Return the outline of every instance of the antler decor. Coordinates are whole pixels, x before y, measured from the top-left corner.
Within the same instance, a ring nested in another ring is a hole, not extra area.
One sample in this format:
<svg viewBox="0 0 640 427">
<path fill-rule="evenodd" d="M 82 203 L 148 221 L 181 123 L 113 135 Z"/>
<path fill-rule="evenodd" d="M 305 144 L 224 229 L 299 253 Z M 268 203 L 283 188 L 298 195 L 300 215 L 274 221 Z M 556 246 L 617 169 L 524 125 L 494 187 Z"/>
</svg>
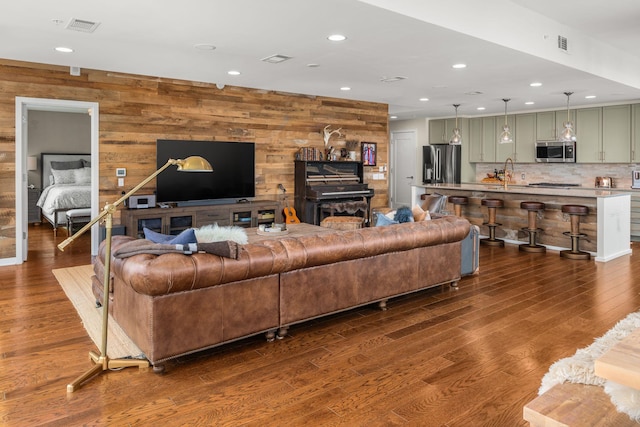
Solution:
<svg viewBox="0 0 640 427">
<path fill-rule="evenodd" d="M 324 143 L 325 147 L 328 147 L 330 137 L 337 132 L 338 136 L 342 136 L 341 132 L 341 128 L 332 131 L 329 129 L 330 125 L 328 125 L 324 127 L 323 132 Z"/>
</svg>

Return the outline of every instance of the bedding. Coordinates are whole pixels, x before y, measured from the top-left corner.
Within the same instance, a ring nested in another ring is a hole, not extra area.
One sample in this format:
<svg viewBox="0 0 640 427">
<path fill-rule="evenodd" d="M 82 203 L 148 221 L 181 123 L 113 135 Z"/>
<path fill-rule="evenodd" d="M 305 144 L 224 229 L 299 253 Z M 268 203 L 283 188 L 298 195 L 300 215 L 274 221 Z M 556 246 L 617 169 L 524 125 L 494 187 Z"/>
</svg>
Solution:
<svg viewBox="0 0 640 427">
<path fill-rule="evenodd" d="M 91 171 L 90 154 L 60 154 L 42 153 L 42 186 L 43 190 L 37 204 L 41 209 L 46 220 L 52 224 L 54 231 L 58 227 L 67 225 L 66 211 L 72 209 L 91 208 Z"/>
</svg>

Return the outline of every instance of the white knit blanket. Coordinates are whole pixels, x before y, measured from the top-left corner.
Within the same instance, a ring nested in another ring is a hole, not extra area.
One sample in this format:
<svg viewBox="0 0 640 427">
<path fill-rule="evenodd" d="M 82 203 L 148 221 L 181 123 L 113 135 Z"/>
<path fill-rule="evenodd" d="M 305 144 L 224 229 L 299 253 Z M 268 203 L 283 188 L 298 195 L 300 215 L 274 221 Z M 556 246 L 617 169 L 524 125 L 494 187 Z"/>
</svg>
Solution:
<svg viewBox="0 0 640 427">
<path fill-rule="evenodd" d="M 627 413 L 634 421 L 640 422 L 640 391 L 596 376 L 594 372 L 594 362 L 609 349 L 636 329 L 640 327 L 640 313 L 632 313 L 620 321 L 610 330 L 587 347 L 577 350 L 573 356 L 561 359 L 552 364 L 548 372 L 543 378 L 538 394 L 542 394 L 554 386 L 565 382 L 586 384 L 604 387 L 604 391 L 608 394 L 619 412 Z"/>
</svg>

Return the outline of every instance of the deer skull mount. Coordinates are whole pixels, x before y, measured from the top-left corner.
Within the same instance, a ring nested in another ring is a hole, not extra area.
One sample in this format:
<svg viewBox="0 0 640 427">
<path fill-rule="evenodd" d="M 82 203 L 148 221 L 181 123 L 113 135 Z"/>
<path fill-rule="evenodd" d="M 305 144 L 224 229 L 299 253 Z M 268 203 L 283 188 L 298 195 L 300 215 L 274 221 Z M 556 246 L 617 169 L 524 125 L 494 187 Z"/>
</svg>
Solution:
<svg viewBox="0 0 640 427">
<path fill-rule="evenodd" d="M 341 129 L 342 128 L 334 129 L 336 130 L 331 130 L 329 129 L 330 125 L 328 125 L 324 127 L 323 132 L 324 144 L 327 148 L 329 144 L 329 140 L 333 134 L 338 134 L 338 136 L 342 136 Z"/>
</svg>

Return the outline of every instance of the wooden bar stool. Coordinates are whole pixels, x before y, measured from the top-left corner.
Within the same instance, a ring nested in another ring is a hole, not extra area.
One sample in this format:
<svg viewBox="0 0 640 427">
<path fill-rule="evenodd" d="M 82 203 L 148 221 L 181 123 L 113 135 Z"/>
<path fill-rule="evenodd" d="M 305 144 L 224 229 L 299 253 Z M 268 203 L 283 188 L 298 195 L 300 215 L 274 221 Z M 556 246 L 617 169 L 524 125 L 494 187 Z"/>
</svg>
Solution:
<svg viewBox="0 0 640 427">
<path fill-rule="evenodd" d="M 586 260 L 590 259 L 590 255 L 588 252 L 580 251 L 579 246 L 579 239 L 588 236 L 580 232 L 579 226 L 580 222 L 580 217 L 588 215 L 589 210 L 587 206 L 579 205 L 564 205 L 560 208 L 562 212 L 570 215 L 571 229 L 569 232 L 564 232 L 563 234 L 571 237 L 571 250 L 564 250 L 560 252 L 560 256 L 565 258 L 574 259 Z"/>
<path fill-rule="evenodd" d="M 486 198 L 481 201 L 481 205 L 487 206 L 488 210 L 488 222 L 483 224 L 488 226 L 489 230 L 489 238 L 485 238 L 480 240 L 481 243 L 486 245 L 493 246 L 504 246 L 504 241 L 500 239 L 495 239 L 495 228 L 498 226 L 503 225 L 496 222 L 496 208 L 500 208 L 504 206 L 503 200 L 499 199 L 486 199 Z"/>
<path fill-rule="evenodd" d="M 462 205 L 467 205 L 468 203 L 468 197 L 464 196 L 448 196 L 448 200 L 454 205 L 454 212 L 457 217 L 461 217 L 461 211 Z"/>
<path fill-rule="evenodd" d="M 546 252 L 546 247 L 542 245 L 537 244 L 536 239 L 538 233 L 543 229 L 537 228 L 536 219 L 538 212 L 539 212 L 545 209 L 545 204 L 541 202 L 531 201 L 523 201 L 520 205 L 521 209 L 528 210 L 528 227 L 520 229 L 528 234 L 529 238 L 529 243 L 520 245 L 518 250 L 529 252 L 535 252 L 539 253 Z"/>
</svg>

